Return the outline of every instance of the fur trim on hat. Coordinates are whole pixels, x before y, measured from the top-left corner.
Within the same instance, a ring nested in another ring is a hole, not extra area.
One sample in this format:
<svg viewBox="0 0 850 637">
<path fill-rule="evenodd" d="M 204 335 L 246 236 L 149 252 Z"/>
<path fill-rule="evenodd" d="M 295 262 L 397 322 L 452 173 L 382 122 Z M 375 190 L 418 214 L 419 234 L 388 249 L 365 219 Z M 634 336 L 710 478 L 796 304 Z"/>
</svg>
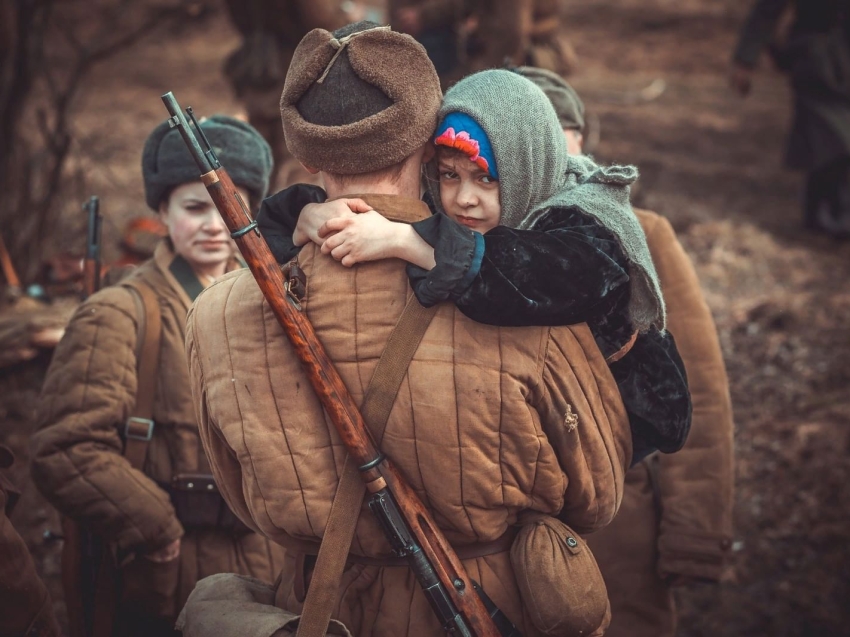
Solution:
<svg viewBox="0 0 850 637">
<path fill-rule="evenodd" d="M 200 125 L 221 163 L 237 186 L 245 188 L 251 196 L 253 205 L 258 205 L 266 195 L 273 165 L 271 149 L 259 132 L 246 122 L 224 115 L 214 115 L 202 121 Z M 167 193 L 172 189 L 183 184 L 201 180 L 198 168 L 178 130 L 172 129 L 166 121 L 156 127 L 146 141 L 142 155 L 142 170 L 147 206 L 156 211 Z"/>
<path fill-rule="evenodd" d="M 335 56 L 340 54 L 340 41 L 324 29 L 315 29 L 304 37 L 294 53 L 281 98 L 281 115 L 287 146 L 291 153 L 304 164 L 332 174 L 348 175 L 375 172 L 402 162 L 430 139 L 437 122 L 437 114 L 442 96 L 438 76 L 423 47 L 409 36 L 381 27 L 358 33 L 344 45 L 352 69 L 359 78 L 383 91 L 394 102 L 388 108 L 354 123 L 338 126 L 321 126 L 305 121 L 297 107 L 298 101 L 317 80 L 324 75 Z"/>
</svg>

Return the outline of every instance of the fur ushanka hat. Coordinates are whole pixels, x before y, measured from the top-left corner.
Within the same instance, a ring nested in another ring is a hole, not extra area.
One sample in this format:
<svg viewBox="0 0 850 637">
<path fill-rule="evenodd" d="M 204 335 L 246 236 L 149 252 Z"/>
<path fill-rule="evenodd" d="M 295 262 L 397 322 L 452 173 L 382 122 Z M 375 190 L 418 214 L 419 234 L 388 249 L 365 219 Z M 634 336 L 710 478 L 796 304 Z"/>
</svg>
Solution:
<svg viewBox="0 0 850 637">
<path fill-rule="evenodd" d="M 411 37 L 367 21 L 346 26 L 332 33 L 322 29 L 314 29 L 301 40 L 292 59 L 281 98 L 281 115 L 288 150 L 303 164 L 333 174 L 348 175 L 370 173 L 400 163 L 429 141 L 437 122 L 437 114 L 442 96 L 438 76 L 423 47 Z"/>
<path fill-rule="evenodd" d="M 266 196 L 273 164 L 271 149 L 259 132 L 248 123 L 225 115 L 214 115 L 202 121 L 200 125 L 222 165 L 227 171 L 235 185 L 245 188 L 251 196 L 252 204 L 256 206 Z M 156 211 L 169 190 L 186 183 L 198 181 L 200 176 L 197 166 L 177 129 L 171 129 L 167 121 L 156 127 L 146 141 L 142 156 L 142 165 L 146 202 L 150 208 Z"/>
</svg>

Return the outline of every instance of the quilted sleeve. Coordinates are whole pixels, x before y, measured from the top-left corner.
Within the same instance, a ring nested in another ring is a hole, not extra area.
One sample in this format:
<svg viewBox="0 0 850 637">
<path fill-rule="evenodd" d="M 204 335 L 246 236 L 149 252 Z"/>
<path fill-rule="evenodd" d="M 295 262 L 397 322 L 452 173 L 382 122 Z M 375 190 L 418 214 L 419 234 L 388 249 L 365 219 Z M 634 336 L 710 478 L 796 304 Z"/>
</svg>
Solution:
<svg viewBox="0 0 850 637">
<path fill-rule="evenodd" d="M 567 482 L 563 506 L 558 517 L 582 534 L 604 527 L 613 519 L 622 500 L 625 474 L 631 458 L 631 429 L 618 389 L 586 323 L 575 326 L 551 330 L 546 348 L 539 392 L 541 399 L 535 403 L 543 430 L 556 453 Z"/>
<path fill-rule="evenodd" d="M 242 472 L 239 460 L 210 415 L 202 361 L 199 351 L 199 343 L 197 338 L 195 305 L 188 314 L 186 333 L 186 352 L 189 369 L 190 384 L 200 438 L 218 488 L 231 510 L 244 524 L 258 531 L 250 512 L 242 487 Z M 198 299 L 203 304 L 203 295 Z"/>
<path fill-rule="evenodd" d="M 648 243 L 658 271 L 668 311 L 668 328 L 675 338 L 688 375 L 693 405 L 692 425 L 689 437 L 683 449 L 676 454 L 658 456 L 656 478 L 662 510 L 659 539 L 659 569 L 662 576 L 681 575 L 705 579 L 719 579 L 731 547 L 734 468 L 733 463 L 733 422 L 728 382 L 716 329 L 693 266 L 666 218 L 655 217 L 655 223 L 647 229 Z"/>
<path fill-rule="evenodd" d="M 32 438 L 32 478 L 42 494 L 63 514 L 83 523 L 117 544 L 119 552 L 150 552 L 165 546 L 184 534 L 168 495 L 143 473 L 133 468 L 122 454 L 122 442 L 118 428 L 129 416 L 136 394 L 136 338 L 137 326 L 135 303 L 129 291 L 115 287 L 101 291 L 79 307 L 56 350 L 41 393 L 38 416 L 39 430 Z"/>
</svg>

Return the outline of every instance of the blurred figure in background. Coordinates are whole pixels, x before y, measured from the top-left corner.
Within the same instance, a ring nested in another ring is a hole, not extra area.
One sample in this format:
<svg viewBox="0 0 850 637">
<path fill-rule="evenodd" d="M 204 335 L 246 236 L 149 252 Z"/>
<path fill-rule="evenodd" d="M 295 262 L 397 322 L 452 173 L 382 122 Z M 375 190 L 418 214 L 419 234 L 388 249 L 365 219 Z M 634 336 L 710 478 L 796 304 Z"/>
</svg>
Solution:
<svg viewBox="0 0 850 637">
<path fill-rule="evenodd" d="M 561 16 L 565 0 L 389 0 L 390 25 L 395 29 L 413 36 L 424 46 L 440 77 L 443 91 L 467 74 L 490 68 L 500 68 L 507 64 L 516 65 L 527 64 L 546 69 L 562 75 L 570 74 L 578 61 L 575 52 L 564 34 Z"/>
<path fill-rule="evenodd" d="M 744 97 L 751 91 L 753 70 L 763 50 L 769 47 L 779 69 L 788 74 L 794 94 L 794 116 L 786 150 L 786 163 L 789 168 L 807 172 L 804 200 L 804 223 L 807 228 L 845 239 L 850 238 L 850 20 L 850 4 L 844 0 L 757 0 L 743 27 L 733 60 L 729 84 Z M 777 39 L 777 29 L 788 9 L 795 12 L 787 37 Z"/>
<path fill-rule="evenodd" d="M 20 494 L 11 481 L 10 470 L 15 458 L 7 447 L 0 445 L 0 637 L 58 637 L 62 634 L 53 612 L 51 598 L 45 585 L 38 576 L 35 566 L 24 541 L 12 526 L 9 518 Z"/>
<path fill-rule="evenodd" d="M 465 22 L 472 4 L 471 0 L 389 0 L 389 21 L 395 30 L 411 35 L 423 45 L 440 78 L 444 92 L 451 83 L 460 79 L 460 73 L 465 57 L 464 42 Z"/>
<path fill-rule="evenodd" d="M 652 212 L 634 210 L 644 230 L 666 302 L 668 329 L 674 336 L 687 371 L 693 406 L 692 427 L 684 449 L 674 454 L 653 454 L 627 472 L 624 496 L 618 515 L 609 526 L 587 537 L 606 582 L 612 609 L 612 621 L 606 637 L 673 637 L 676 626 L 676 613 L 671 586 L 697 581 L 717 582 L 725 570 L 732 544 L 733 468 L 733 425 L 728 381 L 713 318 L 702 294 L 696 272 L 668 220 Z M 534 82 L 548 95 L 559 117 L 570 152 L 581 152 L 584 106 L 577 93 L 561 78 L 545 70 L 525 67 L 514 69 Z"/>
<path fill-rule="evenodd" d="M 280 96 L 295 47 L 308 32 L 316 27 L 332 31 L 351 21 L 339 0 L 224 0 L 233 24 L 243 37 L 242 45 L 225 60 L 224 72 L 247 111 L 249 123 L 256 128 L 271 145 L 277 172 L 272 181 L 272 192 L 277 188 L 297 182 L 315 183 L 316 178 L 306 171 L 292 157 L 287 150 L 280 121 Z"/>
<path fill-rule="evenodd" d="M 469 58 L 466 73 L 474 72 L 488 68 L 498 68 L 507 64 L 532 66 L 545 69 L 563 76 L 569 75 L 576 67 L 577 57 L 565 34 L 561 16 L 564 6 L 564 0 L 495 0 L 488 2 L 481 0 L 467 0 L 473 23 L 468 45 Z"/>
</svg>

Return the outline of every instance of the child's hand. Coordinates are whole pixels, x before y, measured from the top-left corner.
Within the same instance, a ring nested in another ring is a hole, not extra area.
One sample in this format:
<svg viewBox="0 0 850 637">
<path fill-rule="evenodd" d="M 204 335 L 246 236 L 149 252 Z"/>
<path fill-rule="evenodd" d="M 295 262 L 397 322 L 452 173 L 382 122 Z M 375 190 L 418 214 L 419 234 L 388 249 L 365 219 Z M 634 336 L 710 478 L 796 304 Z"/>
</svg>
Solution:
<svg viewBox="0 0 850 637">
<path fill-rule="evenodd" d="M 332 219 L 350 217 L 373 209 L 361 199 L 349 199 L 343 198 L 328 202 L 317 204 L 309 204 L 302 209 L 293 236 L 293 243 L 297 246 L 301 246 L 311 241 L 321 246 L 324 239 L 318 235 L 319 229 L 328 221 Z"/>
<path fill-rule="evenodd" d="M 400 234 L 408 225 L 390 221 L 374 210 L 359 214 L 341 215 L 328 220 L 318 230 L 319 237 L 325 238 L 321 248 L 322 252 L 330 255 L 344 266 L 349 267 L 361 262 L 377 260 L 395 256 Z"/>
</svg>

